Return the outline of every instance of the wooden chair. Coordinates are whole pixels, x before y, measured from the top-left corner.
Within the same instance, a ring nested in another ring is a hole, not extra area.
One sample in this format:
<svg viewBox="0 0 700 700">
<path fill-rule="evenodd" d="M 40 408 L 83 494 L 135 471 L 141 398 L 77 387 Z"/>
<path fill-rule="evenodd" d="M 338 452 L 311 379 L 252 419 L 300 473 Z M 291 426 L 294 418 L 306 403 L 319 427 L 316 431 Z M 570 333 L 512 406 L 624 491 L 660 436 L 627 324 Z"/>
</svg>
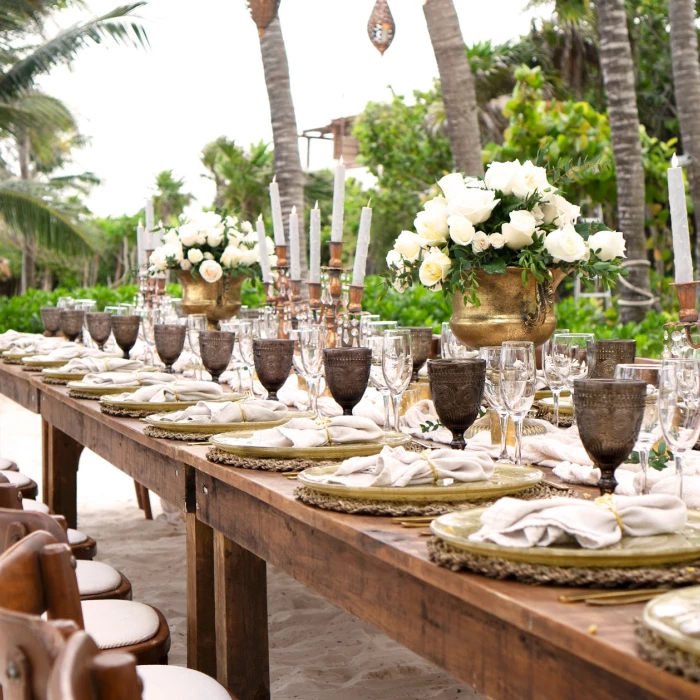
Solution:
<svg viewBox="0 0 700 700">
<path fill-rule="evenodd" d="M 139 663 L 166 664 L 170 643 L 169 627 L 161 612 L 150 606 L 126 600 L 88 600 L 81 603 L 74 566 L 75 561 L 67 544 L 58 542 L 54 536 L 42 530 L 29 534 L 0 555 L 0 608 L 33 615 L 40 615 L 46 612 L 49 620 L 59 619 L 72 621 L 81 629 L 86 629 L 101 649 L 113 649 L 133 653 Z"/>
</svg>

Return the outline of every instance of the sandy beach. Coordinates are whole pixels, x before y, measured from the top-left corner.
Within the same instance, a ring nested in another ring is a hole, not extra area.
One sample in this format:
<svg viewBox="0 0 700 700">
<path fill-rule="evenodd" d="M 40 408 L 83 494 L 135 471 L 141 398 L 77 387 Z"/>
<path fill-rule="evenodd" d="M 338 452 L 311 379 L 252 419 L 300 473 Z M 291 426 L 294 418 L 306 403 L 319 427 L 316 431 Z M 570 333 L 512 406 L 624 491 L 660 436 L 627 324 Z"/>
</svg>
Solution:
<svg viewBox="0 0 700 700">
<path fill-rule="evenodd" d="M 444 700 L 482 697 L 437 668 L 346 612 L 336 607 L 273 567 L 268 567 L 268 598 L 272 697 L 278 700 Z M 133 585 L 134 599 L 157 606 L 167 618 L 172 634 L 171 665 L 186 665 L 186 595 L 184 522 L 165 518 L 157 497 L 151 496 L 156 520 L 147 522 L 137 507 L 132 480 L 101 458 L 86 450 L 81 458 L 78 482 L 79 528 L 98 540 L 98 560 L 111 564 L 125 573 Z M 41 483 L 41 429 L 39 417 L 23 409 L 4 397 L 0 397 L 0 455 L 17 461 L 21 471 Z"/>
</svg>

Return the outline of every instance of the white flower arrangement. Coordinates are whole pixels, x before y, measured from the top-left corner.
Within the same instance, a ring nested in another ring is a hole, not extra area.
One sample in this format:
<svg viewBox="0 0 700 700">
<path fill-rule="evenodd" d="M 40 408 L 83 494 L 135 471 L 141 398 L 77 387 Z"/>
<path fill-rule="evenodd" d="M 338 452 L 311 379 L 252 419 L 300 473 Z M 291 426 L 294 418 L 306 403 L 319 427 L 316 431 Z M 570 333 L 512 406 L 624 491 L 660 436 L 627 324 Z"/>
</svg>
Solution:
<svg viewBox="0 0 700 700">
<path fill-rule="evenodd" d="M 149 274 L 155 274 L 170 269 L 188 271 L 199 276 L 208 283 L 215 283 L 226 274 L 253 274 L 260 261 L 259 245 L 257 234 L 250 223 L 229 215 L 223 217 L 216 212 L 188 211 L 179 218 L 181 222 L 178 227 L 168 230 L 162 237 L 163 245 L 154 250 L 150 258 Z M 268 250 L 275 250 L 271 240 L 268 245 Z"/>
<path fill-rule="evenodd" d="M 402 231 L 386 259 L 394 286 L 401 291 L 417 281 L 434 291 L 461 292 L 470 303 L 479 305 L 477 274 L 480 270 L 490 274 L 505 273 L 507 267 L 522 268 L 524 282 L 528 271 L 541 283 L 551 279 L 551 268 L 588 277 L 597 276 L 605 286 L 612 286 L 622 271 L 620 264 L 625 256 L 625 242 L 622 233 L 608 230 L 603 225 L 578 223 L 580 208 L 566 200 L 548 180 L 545 169 L 528 161 L 522 164 L 517 161 L 490 164 L 484 178 L 465 177 L 458 173 L 449 174 L 438 181 L 442 194 L 427 201 L 414 221 L 415 231 Z"/>
</svg>

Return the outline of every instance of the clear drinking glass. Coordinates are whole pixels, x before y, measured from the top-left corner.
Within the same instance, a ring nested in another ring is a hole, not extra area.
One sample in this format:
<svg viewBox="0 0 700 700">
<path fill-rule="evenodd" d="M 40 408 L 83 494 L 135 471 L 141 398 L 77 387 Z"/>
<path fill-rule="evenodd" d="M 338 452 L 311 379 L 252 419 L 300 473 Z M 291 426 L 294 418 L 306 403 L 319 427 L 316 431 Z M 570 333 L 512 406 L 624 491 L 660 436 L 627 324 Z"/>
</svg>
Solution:
<svg viewBox="0 0 700 700">
<path fill-rule="evenodd" d="M 360 346 L 365 346 L 364 339 L 367 333 L 367 328 L 369 323 L 380 321 L 380 314 L 364 314 L 360 317 L 359 336 L 359 342 Z"/>
<path fill-rule="evenodd" d="M 659 377 L 658 411 L 661 428 L 667 443 L 674 455 L 677 475 L 677 496 L 682 499 L 683 489 L 683 465 L 685 452 L 694 448 L 700 434 L 700 360 L 687 358 L 664 360 Z"/>
<path fill-rule="evenodd" d="M 394 430 L 398 432 L 400 428 L 400 408 L 403 392 L 408 388 L 412 374 L 411 334 L 408 330 L 391 329 L 384 332 L 382 358 L 382 368 L 385 382 L 391 394 L 394 410 Z"/>
<path fill-rule="evenodd" d="M 76 301 L 73 297 L 67 296 L 59 297 L 56 304 L 57 308 L 70 309 L 74 308 L 75 302 Z"/>
<path fill-rule="evenodd" d="M 596 339 L 593 333 L 557 333 L 553 334 L 551 355 L 554 368 L 567 389 L 571 392 L 571 399 L 573 404 L 574 383 L 578 379 L 586 378 L 588 374 L 588 344 Z M 572 425 L 575 425 L 575 411 L 572 415 Z"/>
<path fill-rule="evenodd" d="M 384 331 L 397 328 L 399 322 L 393 321 L 374 321 L 366 323 L 363 338 L 363 346 L 372 349 L 372 357 L 370 373 L 370 383 L 380 392 L 384 403 L 385 417 L 383 429 L 386 431 L 390 430 L 391 424 L 391 394 L 384 378 L 382 365 L 383 347 L 383 337 Z"/>
<path fill-rule="evenodd" d="M 661 437 L 661 428 L 659 424 L 658 397 L 660 365 L 636 364 L 618 364 L 615 369 L 614 379 L 633 380 L 645 381 L 647 385 L 647 399 L 641 428 L 634 450 L 638 452 L 643 475 L 642 494 L 649 494 L 647 478 L 649 452 L 654 443 Z"/>
<path fill-rule="evenodd" d="M 516 441 L 514 462 L 518 465 L 522 464 L 521 452 L 524 420 L 533 404 L 536 387 L 536 361 L 534 344 L 527 342 L 503 342 L 501 349 L 500 386 L 505 407 L 514 424 Z"/>
<path fill-rule="evenodd" d="M 254 363 L 253 343 L 254 335 L 254 327 L 255 321 L 245 320 L 240 320 L 238 328 L 238 341 L 240 353 L 244 364 L 244 368 L 248 373 L 250 384 L 250 393 L 251 397 L 255 398 L 253 373 Z"/>
<path fill-rule="evenodd" d="M 299 334 L 300 329 L 291 330 L 289 334 L 290 339 L 294 340 L 293 368 L 297 375 L 304 378 L 308 386 L 309 381 L 304 368 L 302 360 Z M 304 410 L 310 410 L 310 403 L 309 403 Z"/>
<path fill-rule="evenodd" d="M 560 396 L 562 391 L 565 387 L 565 383 L 557 372 L 552 354 L 553 339 L 549 338 L 542 346 L 542 368 L 545 380 L 549 388 L 552 392 L 553 402 L 554 425 L 559 428 L 559 410 Z M 569 329 L 557 329 L 556 333 L 561 334 L 570 334 Z"/>
<path fill-rule="evenodd" d="M 323 351 L 326 345 L 326 329 L 321 326 L 304 328 L 297 331 L 299 340 L 302 364 L 308 387 L 309 407 L 312 412 L 318 415 L 318 394 L 319 382 L 324 370 L 324 356 Z"/>
<path fill-rule="evenodd" d="M 201 353 L 199 339 L 200 331 L 205 331 L 208 327 L 208 323 L 206 314 L 191 314 L 186 317 L 187 333 L 187 339 L 190 351 L 196 359 L 195 362 L 195 378 L 202 379 L 203 365 L 201 359 Z"/>
<path fill-rule="evenodd" d="M 507 447 L 508 412 L 506 408 L 500 388 L 501 346 L 484 346 L 479 349 L 479 358 L 486 360 L 486 373 L 484 389 L 484 395 L 491 409 L 498 414 L 501 430 L 501 450 L 497 461 L 501 463 L 510 463 Z"/>
<path fill-rule="evenodd" d="M 444 359 L 460 359 L 476 357 L 478 353 L 469 349 L 459 341 L 452 331 L 449 322 L 443 322 L 441 329 L 441 357 Z"/>
</svg>

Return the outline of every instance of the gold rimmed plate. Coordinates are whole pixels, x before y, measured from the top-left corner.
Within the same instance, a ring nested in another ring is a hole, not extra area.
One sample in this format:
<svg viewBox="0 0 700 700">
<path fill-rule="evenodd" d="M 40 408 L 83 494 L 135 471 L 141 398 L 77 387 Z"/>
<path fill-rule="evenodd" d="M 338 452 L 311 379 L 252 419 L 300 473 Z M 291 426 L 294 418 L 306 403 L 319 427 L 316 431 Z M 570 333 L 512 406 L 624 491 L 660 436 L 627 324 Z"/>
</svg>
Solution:
<svg viewBox="0 0 700 700">
<path fill-rule="evenodd" d="M 672 646 L 700 658 L 700 585 L 671 591 L 652 600 L 645 606 L 642 617 L 642 624 L 661 637 L 666 642 Z"/>
<path fill-rule="evenodd" d="M 62 367 L 68 364 L 69 360 L 64 359 L 60 360 L 49 360 L 45 359 L 46 356 L 37 355 L 39 356 L 34 356 L 26 357 L 21 361 L 25 365 L 37 369 L 48 369 Z M 113 354 L 108 356 L 111 358 L 117 358 L 121 357 L 121 354 Z"/>
<path fill-rule="evenodd" d="M 110 395 L 133 392 L 141 388 L 141 385 L 127 386 L 123 386 L 107 385 L 99 386 L 81 381 L 69 381 L 67 388 L 96 396 Z"/>
<path fill-rule="evenodd" d="M 447 485 L 441 483 L 402 487 L 356 487 L 338 484 L 321 484 L 312 477 L 330 476 L 336 472 L 337 466 L 314 467 L 301 472 L 297 478 L 304 486 L 318 492 L 340 497 L 384 501 L 409 502 L 470 501 L 498 497 L 519 492 L 535 485 L 543 480 L 543 473 L 537 468 L 497 464 L 491 479 L 471 482 L 454 482 Z"/>
<path fill-rule="evenodd" d="M 656 566 L 700 559 L 700 512 L 689 511 L 686 527 L 680 532 L 646 537 L 623 537 L 619 543 L 606 548 L 594 550 L 582 548 L 576 544 L 525 548 L 507 547 L 488 542 L 472 542 L 468 537 L 481 528 L 480 519 L 485 507 L 472 510 L 452 513 L 437 518 L 430 526 L 434 534 L 455 547 L 474 554 L 518 562 L 557 567 L 633 567 Z"/>
<path fill-rule="evenodd" d="M 299 418 L 313 417 L 314 413 L 288 412 L 284 417 L 276 421 L 245 422 L 229 423 L 187 423 L 168 420 L 170 414 L 157 414 L 146 417 L 144 421 L 161 429 L 182 433 L 197 434 L 205 434 L 262 430 L 272 428 L 283 425 L 292 419 Z"/>
<path fill-rule="evenodd" d="M 386 446 L 395 447 L 407 444 L 411 440 L 410 436 L 403 433 L 387 432 L 380 438 L 373 441 L 325 445 L 311 448 L 301 447 L 267 447 L 255 446 L 251 444 L 254 432 L 245 433 L 237 432 L 213 436 L 210 440 L 211 444 L 224 451 L 242 457 L 281 459 L 301 459 L 324 460 L 344 459 L 355 456 L 365 456 L 377 454 Z"/>
<path fill-rule="evenodd" d="M 151 410 L 155 413 L 162 413 L 175 411 L 196 405 L 200 401 L 214 402 L 235 401 L 245 398 L 244 394 L 228 394 L 222 397 L 214 399 L 198 399 L 190 401 L 156 402 L 128 401 L 115 401 L 108 395 L 103 395 L 100 399 L 100 403 L 114 409 L 141 411 Z M 127 393 L 123 391 L 121 393 Z"/>
</svg>

